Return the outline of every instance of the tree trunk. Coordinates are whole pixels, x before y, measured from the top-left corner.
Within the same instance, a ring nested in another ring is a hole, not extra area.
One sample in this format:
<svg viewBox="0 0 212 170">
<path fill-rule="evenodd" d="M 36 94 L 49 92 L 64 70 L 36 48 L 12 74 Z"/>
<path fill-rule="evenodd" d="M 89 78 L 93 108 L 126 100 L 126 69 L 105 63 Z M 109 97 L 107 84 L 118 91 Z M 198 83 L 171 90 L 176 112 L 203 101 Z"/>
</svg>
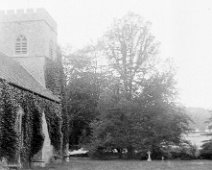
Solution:
<svg viewBox="0 0 212 170">
<path fill-rule="evenodd" d="M 119 148 L 117 149 L 118 153 L 119 159 L 122 159 L 122 149 Z"/>
<path fill-rule="evenodd" d="M 132 146 L 129 146 L 127 149 L 127 157 L 128 159 L 132 159 L 133 157 L 133 151 L 134 151 Z"/>
</svg>

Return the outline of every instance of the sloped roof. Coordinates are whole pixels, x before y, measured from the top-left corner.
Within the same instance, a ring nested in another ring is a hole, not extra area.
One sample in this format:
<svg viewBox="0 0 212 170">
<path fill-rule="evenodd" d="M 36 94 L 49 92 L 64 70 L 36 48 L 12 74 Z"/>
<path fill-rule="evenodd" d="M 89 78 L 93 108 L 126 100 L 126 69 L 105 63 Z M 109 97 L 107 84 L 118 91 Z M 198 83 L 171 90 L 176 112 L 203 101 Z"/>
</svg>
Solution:
<svg viewBox="0 0 212 170">
<path fill-rule="evenodd" d="M 0 52 L 0 79 L 3 79 L 12 84 L 18 87 L 26 90 L 36 94 L 42 97 L 58 102 L 60 102 L 60 100 L 57 96 L 53 95 L 51 91 L 45 88 L 38 82 L 33 78 L 31 74 L 26 71 L 21 65 L 10 57 L 7 56 Z"/>
</svg>

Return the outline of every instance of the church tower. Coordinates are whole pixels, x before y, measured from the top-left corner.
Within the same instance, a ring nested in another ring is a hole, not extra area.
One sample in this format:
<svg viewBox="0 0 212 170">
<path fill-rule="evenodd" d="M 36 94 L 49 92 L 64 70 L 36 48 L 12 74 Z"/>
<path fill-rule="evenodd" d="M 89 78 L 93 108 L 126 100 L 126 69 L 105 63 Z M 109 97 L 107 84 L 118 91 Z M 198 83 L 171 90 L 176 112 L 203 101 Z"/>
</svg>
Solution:
<svg viewBox="0 0 212 170">
<path fill-rule="evenodd" d="M 17 11 L 12 10 L 4 11 L 0 11 L 0 51 L 17 61 L 31 76 L 45 88 L 49 89 L 55 94 L 56 85 L 57 83 L 53 76 L 58 76 L 57 67 L 55 67 L 55 63 L 57 64 L 58 60 L 57 55 L 57 26 L 55 21 L 51 17 L 46 10 L 42 9 L 32 10 L 34 9 L 22 10 L 15 10 Z M 35 159 L 42 160 L 42 166 L 46 164 L 54 154 L 54 150 L 50 140 L 45 114 L 50 114 L 42 112 L 42 125 L 43 133 L 45 137 L 43 146 L 41 150 L 35 155 Z"/>
<path fill-rule="evenodd" d="M 47 60 L 52 60 L 52 61 L 56 60 L 57 54 L 56 56 L 57 40 L 57 26 L 55 21 L 51 17 L 46 10 L 42 9 L 38 9 L 34 11 L 33 9 L 28 9 L 25 11 L 21 9 L 16 11 L 12 10 L 4 11 L 0 11 L 0 51 L 4 53 L 10 57 L 12 57 L 22 65 L 40 84 L 46 87 L 45 78 L 45 64 Z"/>
</svg>

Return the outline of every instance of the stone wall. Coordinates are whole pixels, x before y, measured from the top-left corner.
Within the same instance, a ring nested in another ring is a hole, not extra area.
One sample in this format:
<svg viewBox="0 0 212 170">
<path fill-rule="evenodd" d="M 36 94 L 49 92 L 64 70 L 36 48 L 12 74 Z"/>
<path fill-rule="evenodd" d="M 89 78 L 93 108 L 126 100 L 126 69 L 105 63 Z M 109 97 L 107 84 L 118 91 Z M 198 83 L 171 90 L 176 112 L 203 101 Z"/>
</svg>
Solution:
<svg viewBox="0 0 212 170">
<path fill-rule="evenodd" d="M 56 56 L 57 38 L 57 26 L 55 22 L 47 12 L 43 9 L 39 9 L 35 11 L 31 9 L 26 10 L 28 11 L 21 10 L 13 11 L 15 10 L 5 11 L 0 11 L 0 51 L 4 53 L 10 57 L 14 57 L 33 77 L 45 87 L 44 74 L 44 59 L 40 58 L 48 58 L 56 61 L 57 54 Z M 15 54 L 15 44 L 16 40 L 19 35 L 24 35 L 27 40 L 27 54 Z"/>
<path fill-rule="evenodd" d="M 14 47 L 15 41 L 18 35 L 22 34 L 23 35 L 27 38 L 28 44 L 28 53 L 24 56 L 44 56 L 49 57 L 49 50 L 50 42 L 53 42 L 54 54 L 54 58 L 56 54 L 57 32 L 57 27 L 55 22 L 50 16 L 44 9 L 38 9 L 37 11 L 29 10 L 26 13 L 22 10 L 17 10 L 17 12 L 13 11 L 8 11 L 4 13 L 0 11 L 0 33 L 1 37 L 0 42 L 0 50 L 9 56 L 18 57 L 15 53 Z"/>
<path fill-rule="evenodd" d="M 35 136 L 30 132 L 34 131 L 33 126 L 34 126 L 32 122 L 34 119 L 32 118 L 34 114 L 41 113 L 42 115 L 42 132 L 44 135 L 44 141 L 42 145 L 42 149 L 36 155 L 33 160 L 38 162 L 45 166 L 50 160 L 54 154 L 60 153 L 61 148 L 59 148 L 60 150 L 55 150 L 55 148 L 58 148 L 58 145 L 62 145 L 61 140 L 62 142 L 62 136 L 58 135 L 58 133 L 62 134 L 61 129 L 61 125 L 54 126 L 58 124 L 56 118 L 62 119 L 61 114 L 61 104 L 53 102 L 31 93 L 8 84 L 0 79 L 0 99 L 2 99 L 2 91 L 5 83 L 9 88 L 9 94 L 11 94 L 13 101 L 15 105 L 19 105 L 19 109 L 17 113 L 22 112 L 25 117 L 22 120 L 22 126 L 20 126 L 20 120 L 17 116 L 14 126 L 15 130 L 17 134 L 22 130 L 22 135 L 18 134 L 21 146 L 22 147 L 18 146 L 18 157 L 16 154 L 16 159 L 20 161 L 20 150 L 27 155 L 32 150 L 27 146 L 32 146 L 30 141 L 29 140 L 28 136 L 32 135 L 32 140 Z M 39 108 L 39 112 L 34 113 L 29 109 L 35 107 L 30 107 L 28 101 L 32 101 Z M 57 138 L 57 141 L 61 142 L 55 146 L 55 138 Z M 1 112 L 0 119 L 4 113 L 5 112 Z M 2 128 L 0 121 L 0 132 Z M 30 143 L 26 143 L 26 141 L 30 142 Z M 28 98 L 30 96 L 33 98 Z M 31 118 L 28 117 L 31 116 Z M 24 155 L 21 156 L 24 157 Z"/>
<path fill-rule="evenodd" d="M 29 9 L 23 10 L 25 9 L 9 10 L 0 10 L 0 18 L 1 22 L 15 22 L 20 21 L 22 22 L 37 21 L 41 20 L 45 22 L 49 25 L 54 32 L 57 32 L 57 25 L 53 18 L 52 18 L 46 10 L 42 8 L 37 8 L 39 9 Z"/>
</svg>

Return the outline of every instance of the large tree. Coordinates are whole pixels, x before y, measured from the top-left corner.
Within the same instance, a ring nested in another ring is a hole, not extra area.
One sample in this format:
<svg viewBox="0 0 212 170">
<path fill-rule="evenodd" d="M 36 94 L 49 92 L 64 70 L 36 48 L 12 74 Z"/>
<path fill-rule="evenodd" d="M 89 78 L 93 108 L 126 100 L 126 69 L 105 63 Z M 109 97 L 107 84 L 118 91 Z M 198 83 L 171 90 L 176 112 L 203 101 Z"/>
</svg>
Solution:
<svg viewBox="0 0 212 170">
<path fill-rule="evenodd" d="M 109 73 L 112 73 L 108 80 L 107 87 L 102 90 L 98 107 L 101 116 L 90 125 L 93 130 L 91 143 L 88 147 L 94 152 L 100 149 L 117 149 L 121 157 L 122 150 L 127 150 L 129 159 L 133 156 L 134 151 L 142 150 L 146 150 L 162 149 L 163 145 L 180 144 L 182 141 L 181 135 L 189 130 L 188 125 L 188 119 L 185 115 L 183 109 L 178 107 L 174 102 L 176 95 L 174 76 L 173 69 L 166 64 L 163 69 L 155 62 L 158 50 L 158 42 L 155 41 L 154 37 L 150 32 L 150 23 L 143 20 L 140 16 L 130 13 L 120 19 L 115 21 L 112 27 L 104 36 L 98 45 L 98 48 L 104 56 L 108 58 L 109 64 Z"/>
<path fill-rule="evenodd" d="M 123 150 L 128 150 L 128 158 L 132 158 L 134 151 L 145 152 L 149 150 L 153 152 L 162 152 L 164 148 L 175 145 L 179 145 L 184 142 L 182 135 L 190 130 L 188 124 L 189 120 L 183 108 L 170 101 L 171 94 L 169 88 L 171 79 L 160 75 L 145 81 L 145 85 L 143 87 L 143 91 L 136 97 L 130 100 L 126 100 L 123 96 L 117 104 L 117 90 L 107 90 L 105 95 L 102 96 L 99 102 L 99 110 L 101 113 L 97 121 L 92 122 L 91 127 L 93 131 L 92 141 L 88 147 L 94 153 L 100 149 L 117 149 L 121 158 Z M 116 88 L 115 86 L 111 86 L 112 89 Z"/>
<path fill-rule="evenodd" d="M 109 60 L 110 68 L 114 71 L 114 75 L 119 78 L 121 87 L 124 92 L 126 98 L 129 99 L 131 98 L 136 89 L 136 83 L 150 74 L 153 70 L 152 68 L 154 64 L 153 60 L 158 51 L 158 42 L 156 42 L 154 36 L 150 32 L 150 23 L 145 21 L 139 16 L 130 12 L 129 14 L 125 16 L 121 19 L 115 20 L 115 21 L 112 27 L 104 36 L 99 46 L 103 52 Z"/>
</svg>

